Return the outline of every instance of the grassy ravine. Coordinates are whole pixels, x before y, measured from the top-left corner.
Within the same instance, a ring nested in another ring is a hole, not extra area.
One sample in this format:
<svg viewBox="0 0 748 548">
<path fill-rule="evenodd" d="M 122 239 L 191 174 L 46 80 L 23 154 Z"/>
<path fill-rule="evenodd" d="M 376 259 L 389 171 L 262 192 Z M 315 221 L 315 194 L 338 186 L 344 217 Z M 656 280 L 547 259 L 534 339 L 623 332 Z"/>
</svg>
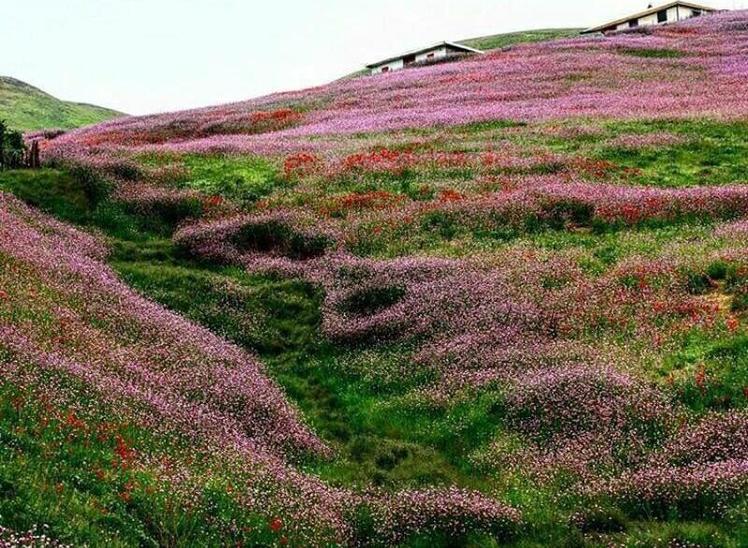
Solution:
<svg viewBox="0 0 748 548">
<path fill-rule="evenodd" d="M 249 275 L 239 269 L 200 263 L 180 255 L 169 239 L 174 226 L 158 218 L 144 219 L 91 192 L 73 174 L 49 169 L 0 173 L 0 188 L 66 221 L 101 231 L 111 239 L 110 264 L 126 282 L 145 295 L 258 354 L 318 434 L 338 451 L 334 461 L 304 463 L 304 469 L 338 485 L 362 487 L 375 485 L 390 489 L 437 484 L 456 484 L 489 492 L 499 490 L 524 511 L 527 522 L 516 545 L 594 546 L 615 542 L 630 546 L 698 545 L 739 546 L 748 535 L 748 508 L 738 507 L 722 520 L 688 521 L 675 514 L 662 521 L 629 515 L 616 508 L 602 509 L 598 529 L 582 531 L 568 522 L 575 501 L 557 500 L 552 486 L 542 488 L 510 478 L 486 475 L 478 462 L 491 441 L 503 438 L 500 394 L 488 392 L 450 409 L 412 408 L 403 397 L 411 387 L 395 374 L 402 363 L 408 365 L 409 348 L 400 346 L 347 348 L 327 342 L 319 331 L 320 290 L 302 282 Z M 30 404 L 17 408 L 18 394 L 8 387 L 0 392 L 0 524 L 20 530 L 45 522 L 59 538 L 98 545 L 211 544 L 216 540 L 206 515 L 182 516 L 149 492 L 149 477 L 132 478 L 127 468 L 109 468 L 117 449 L 113 431 L 109 438 L 92 440 L 77 432 L 63 452 L 56 440 L 71 433 L 62 410 L 62 418 L 42 428 L 39 417 L 48 411 Z M 553 150 L 584 153 L 611 162 L 626 180 L 631 180 L 629 168 L 636 168 L 633 182 L 672 187 L 736 181 L 748 165 L 746 125 L 705 122 L 664 122 L 656 124 L 619 124 L 602 127 L 607 138 L 645 130 L 679 133 L 689 138 L 688 143 L 631 151 L 606 146 L 600 136 L 563 139 L 540 134 L 532 139 Z M 664 379 L 672 372 L 689 372 L 698 364 L 706 364 L 711 376 L 708 391 L 697 390 L 690 374 L 678 376 L 677 395 L 695 414 L 725 405 L 726 396 L 734 407 L 744 407 L 747 401 L 734 387 L 748 385 L 748 343 L 743 337 L 716 337 L 693 330 L 653 374 Z M 548 230 L 521 236 L 526 241 L 543 249 L 579 249 L 591 272 L 600 272 L 633 254 L 655 254 L 670 242 L 688 240 L 705 233 L 710 226 L 698 223 L 677 226 L 647 227 L 596 234 Z M 246 203 L 285 189 L 271 167 L 260 160 L 213 157 L 187 157 L 184 184 Z M 454 236 L 433 231 L 419 247 L 447 251 Z M 464 237 L 472 249 L 494 249 L 512 243 L 473 235 Z M 125 425 L 121 435 L 135 446 L 158 444 L 144 433 Z M 79 474 L 83 458 L 107 470 L 106 478 Z M 449 545 L 449 538 L 412 539 L 413 545 Z M 227 516 L 236 510 L 220 499 L 206 502 L 205 508 L 218 507 Z M 470 545 L 493 546 L 496 540 L 479 537 L 463 540 Z M 714 271 L 709 277 L 724 279 L 728 290 L 732 274 Z M 496 127 L 463 127 L 463 133 L 494 131 Z M 105 516 L 93 509 L 107 507 Z M 743 305 L 733 300 L 739 314 Z"/>
<path fill-rule="evenodd" d="M 53 128 L 70 129 L 96 123 L 123 115 L 122 113 L 109 109 L 93 105 L 64 101 L 58 99 L 32 86 L 12 78 L 0 76 L 0 120 L 5 120 L 10 128 L 26 131 Z"/>
</svg>

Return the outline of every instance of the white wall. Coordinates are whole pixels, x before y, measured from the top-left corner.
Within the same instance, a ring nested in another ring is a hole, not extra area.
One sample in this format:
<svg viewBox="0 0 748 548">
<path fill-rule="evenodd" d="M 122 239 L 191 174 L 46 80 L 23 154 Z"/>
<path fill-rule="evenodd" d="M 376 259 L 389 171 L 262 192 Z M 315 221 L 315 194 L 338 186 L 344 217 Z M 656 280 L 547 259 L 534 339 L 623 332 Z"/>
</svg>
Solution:
<svg viewBox="0 0 748 548">
<path fill-rule="evenodd" d="M 425 51 L 417 55 L 415 59 L 415 63 L 425 62 L 434 59 L 438 59 L 446 57 L 448 53 L 446 46 L 440 46 L 440 47 Z M 397 60 L 381 65 L 371 69 L 371 75 L 379 74 L 383 72 L 389 72 L 405 68 L 404 60 L 402 58 Z M 384 70 L 387 66 L 389 70 Z M 430 58 L 429 56 L 433 54 Z"/>
<path fill-rule="evenodd" d="M 416 62 L 422 62 L 427 61 L 430 59 L 436 59 L 443 58 L 447 56 L 447 51 L 446 47 L 442 47 L 427 51 L 416 56 Z M 433 54 L 433 58 L 428 56 Z"/>
<path fill-rule="evenodd" d="M 667 22 L 670 23 L 684 20 L 693 17 L 695 11 L 690 8 L 681 6 L 679 7 L 672 7 L 667 10 Z M 658 17 L 656 12 L 647 16 L 639 18 L 639 26 L 650 26 L 658 24 Z M 628 21 L 618 25 L 615 30 L 624 30 L 630 28 Z"/>
<path fill-rule="evenodd" d="M 404 63 L 402 58 L 397 60 L 393 61 L 383 65 L 378 66 L 372 69 L 371 72 L 372 75 L 377 74 L 384 72 L 389 72 L 397 70 L 404 68 Z M 384 69 L 387 68 L 387 70 Z"/>
</svg>

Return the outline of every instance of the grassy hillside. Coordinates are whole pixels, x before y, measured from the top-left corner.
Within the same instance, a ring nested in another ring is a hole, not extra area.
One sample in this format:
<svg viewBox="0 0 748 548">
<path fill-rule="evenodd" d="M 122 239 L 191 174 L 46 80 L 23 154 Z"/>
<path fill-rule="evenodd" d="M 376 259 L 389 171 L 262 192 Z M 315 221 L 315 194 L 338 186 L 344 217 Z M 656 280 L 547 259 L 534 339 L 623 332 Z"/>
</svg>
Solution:
<svg viewBox="0 0 748 548">
<path fill-rule="evenodd" d="M 46 169 L 0 173 L 0 524 L 20 534 L 45 523 L 48 536 L 74 544 L 111 545 L 582 546 L 744 546 L 748 537 L 748 153 L 748 13 L 726 13 L 678 25 L 549 47 L 533 44 L 467 61 L 351 81 L 219 107 L 118 121 L 57 137 L 42 146 Z"/>
<path fill-rule="evenodd" d="M 534 43 L 565 38 L 577 37 L 583 28 L 561 28 L 559 29 L 540 29 L 501 34 L 468 39 L 457 42 L 483 51 L 487 51 L 517 44 L 530 43 Z"/>
<path fill-rule="evenodd" d="M 116 111 L 93 105 L 64 101 L 58 99 L 28 84 L 12 78 L 0 76 L 0 119 L 4 119 L 11 128 L 25 131 L 49 128 L 56 128 L 69 129 L 96 123 L 124 115 Z"/>
</svg>

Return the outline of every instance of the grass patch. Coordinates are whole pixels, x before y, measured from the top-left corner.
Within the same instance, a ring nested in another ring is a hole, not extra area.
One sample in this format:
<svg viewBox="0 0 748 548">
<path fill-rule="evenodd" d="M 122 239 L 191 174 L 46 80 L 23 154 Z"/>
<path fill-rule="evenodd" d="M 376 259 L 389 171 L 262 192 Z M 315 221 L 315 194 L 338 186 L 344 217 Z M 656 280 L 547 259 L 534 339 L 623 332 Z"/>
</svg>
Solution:
<svg viewBox="0 0 748 548">
<path fill-rule="evenodd" d="M 685 55 L 682 51 L 667 49 L 641 48 L 622 48 L 617 51 L 625 55 L 643 58 L 669 59 L 682 57 Z"/>
<path fill-rule="evenodd" d="M 85 191 L 79 180 L 66 172 L 53 169 L 0 171 L 0 190 L 11 193 L 27 203 L 43 211 L 51 213 L 64 220 L 79 224 L 86 222 L 89 217 L 93 204 L 91 198 Z"/>
<path fill-rule="evenodd" d="M 483 51 L 501 48 L 519 44 L 532 43 L 569 38 L 577 37 L 583 28 L 563 28 L 561 29 L 541 29 L 495 35 L 469 39 L 460 41 L 460 43 Z"/>
<path fill-rule="evenodd" d="M 664 358 L 661 374 L 672 387 L 677 398 L 692 410 L 700 413 L 711 410 L 741 409 L 748 407 L 748 337 L 742 334 L 732 335 L 728 333 L 716 339 L 713 333 L 708 333 L 695 328 L 685 336 L 677 349 Z"/>
<path fill-rule="evenodd" d="M 656 131 L 666 131 L 686 138 L 686 143 L 662 147 L 649 147 L 641 149 L 626 149 L 602 147 L 594 154 L 597 158 L 612 162 L 622 171 L 635 172 L 635 176 L 630 179 L 632 183 L 665 187 L 681 187 L 699 185 L 713 185 L 728 184 L 746 181 L 748 170 L 748 122 L 722 123 L 704 120 L 700 121 L 686 121 L 634 122 L 607 126 L 617 134 L 644 134 Z"/>
<path fill-rule="evenodd" d="M 193 189 L 207 195 L 218 196 L 237 202 L 243 205 L 249 205 L 273 192 L 277 187 L 287 184 L 280 175 L 279 168 L 274 162 L 260 156 L 211 154 L 202 155 L 198 154 L 177 155 L 172 154 L 141 154 L 137 159 L 140 163 L 151 168 L 169 167 L 176 168 L 170 182 L 178 187 Z"/>
<path fill-rule="evenodd" d="M 279 177 L 278 170 L 274 165 L 264 158 L 247 156 L 197 155 L 189 155 L 184 158 L 184 164 L 188 170 L 189 178 L 184 184 L 188 187 L 210 195 L 217 195 L 246 204 L 252 203 L 268 195 L 279 185 L 283 183 Z"/>
</svg>

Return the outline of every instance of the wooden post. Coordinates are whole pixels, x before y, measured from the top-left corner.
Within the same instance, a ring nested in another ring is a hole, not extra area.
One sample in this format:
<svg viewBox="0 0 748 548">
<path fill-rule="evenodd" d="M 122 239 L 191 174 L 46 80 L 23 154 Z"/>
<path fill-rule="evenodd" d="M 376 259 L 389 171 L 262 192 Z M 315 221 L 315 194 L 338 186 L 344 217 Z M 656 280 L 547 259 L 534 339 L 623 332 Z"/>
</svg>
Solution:
<svg viewBox="0 0 748 548">
<path fill-rule="evenodd" d="M 31 142 L 31 147 L 29 153 L 29 157 L 28 166 L 32 169 L 40 169 L 40 155 L 38 139 Z"/>
</svg>

